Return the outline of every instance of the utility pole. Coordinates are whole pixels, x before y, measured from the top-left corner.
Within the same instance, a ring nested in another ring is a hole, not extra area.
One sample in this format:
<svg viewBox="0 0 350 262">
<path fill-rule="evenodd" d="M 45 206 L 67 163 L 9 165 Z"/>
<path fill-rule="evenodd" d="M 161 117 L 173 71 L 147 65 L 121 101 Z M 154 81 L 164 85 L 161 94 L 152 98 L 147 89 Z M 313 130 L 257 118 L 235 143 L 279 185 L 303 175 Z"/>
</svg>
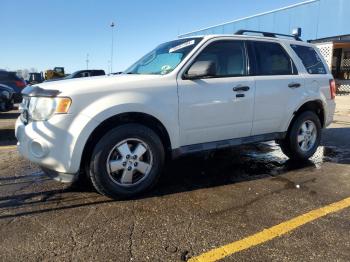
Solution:
<svg viewBox="0 0 350 262">
<path fill-rule="evenodd" d="M 113 21 L 110 26 L 111 28 L 112 39 L 111 52 L 111 61 L 110 59 L 111 63 L 110 70 L 111 70 L 110 73 L 114 72 L 113 71 L 113 64 L 114 48 L 114 29 L 115 25 Z"/>
<path fill-rule="evenodd" d="M 86 68 L 88 71 L 89 67 L 89 55 L 87 52 L 86 61 Z"/>
</svg>

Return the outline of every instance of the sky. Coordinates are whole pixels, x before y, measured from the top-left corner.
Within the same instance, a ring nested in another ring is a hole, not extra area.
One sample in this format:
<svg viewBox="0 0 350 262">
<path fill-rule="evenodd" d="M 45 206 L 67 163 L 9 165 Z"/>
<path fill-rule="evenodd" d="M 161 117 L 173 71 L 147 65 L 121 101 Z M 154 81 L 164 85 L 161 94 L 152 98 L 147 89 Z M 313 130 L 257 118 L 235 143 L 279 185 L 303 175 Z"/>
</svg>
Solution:
<svg viewBox="0 0 350 262">
<path fill-rule="evenodd" d="M 110 68 L 112 40 L 112 32 L 114 37 L 113 72 L 122 71 L 159 44 L 176 38 L 180 34 L 259 13 L 301 2 L 302 0 L 179 0 L 172 1 L 156 0 L 141 1 L 137 0 L 121 1 L 117 0 L 0 0 L 0 69 L 13 70 L 35 68 L 42 71 L 59 66 L 65 67 L 66 72 L 70 73 L 87 67 L 86 63 L 87 53 L 89 57 L 89 69 L 103 69 L 108 73 Z M 110 26 L 112 20 L 116 25 L 113 30 Z"/>
</svg>

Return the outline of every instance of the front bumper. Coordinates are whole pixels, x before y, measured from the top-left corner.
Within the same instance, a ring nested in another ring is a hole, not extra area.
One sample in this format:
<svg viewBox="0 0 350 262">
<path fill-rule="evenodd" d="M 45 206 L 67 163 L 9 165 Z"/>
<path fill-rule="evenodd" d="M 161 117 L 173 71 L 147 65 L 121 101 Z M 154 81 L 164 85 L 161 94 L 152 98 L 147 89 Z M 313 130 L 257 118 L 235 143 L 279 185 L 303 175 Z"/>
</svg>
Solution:
<svg viewBox="0 0 350 262">
<path fill-rule="evenodd" d="M 26 126 L 19 117 L 17 120 L 16 125 L 15 134 L 18 141 L 17 146 L 18 151 L 23 157 L 40 166 L 47 171 L 50 170 L 56 173 L 55 177 L 56 177 L 63 182 L 70 182 L 79 170 L 72 171 L 71 167 L 72 165 L 72 154 L 74 147 L 74 138 L 69 131 L 69 126 L 72 120 L 72 115 L 55 115 L 48 121 L 29 122 Z M 64 174 L 61 180 L 59 174 Z M 67 178 L 71 176 L 71 180 Z"/>
<path fill-rule="evenodd" d="M 55 180 L 62 183 L 71 183 L 75 181 L 78 177 L 78 176 L 74 174 L 70 174 L 62 173 L 56 171 L 43 167 L 41 167 L 42 170 L 46 175 Z"/>
</svg>

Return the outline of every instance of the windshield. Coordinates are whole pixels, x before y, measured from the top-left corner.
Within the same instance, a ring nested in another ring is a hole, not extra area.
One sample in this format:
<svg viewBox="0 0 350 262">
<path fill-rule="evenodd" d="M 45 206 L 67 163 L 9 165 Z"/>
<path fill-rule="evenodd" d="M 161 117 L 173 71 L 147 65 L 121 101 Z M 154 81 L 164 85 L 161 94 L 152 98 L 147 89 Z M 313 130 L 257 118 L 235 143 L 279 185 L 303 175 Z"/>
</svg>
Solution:
<svg viewBox="0 0 350 262">
<path fill-rule="evenodd" d="M 173 71 L 180 63 L 197 45 L 203 38 L 187 38 L 185 39 L 181 39 L 165 43 L 160 45 L 155 49 L 146 55 L 137 62 L 127 69 L 124 73 L 129 74 L 153 74 L 164 75 L 169 73 Z"/>
</svg>

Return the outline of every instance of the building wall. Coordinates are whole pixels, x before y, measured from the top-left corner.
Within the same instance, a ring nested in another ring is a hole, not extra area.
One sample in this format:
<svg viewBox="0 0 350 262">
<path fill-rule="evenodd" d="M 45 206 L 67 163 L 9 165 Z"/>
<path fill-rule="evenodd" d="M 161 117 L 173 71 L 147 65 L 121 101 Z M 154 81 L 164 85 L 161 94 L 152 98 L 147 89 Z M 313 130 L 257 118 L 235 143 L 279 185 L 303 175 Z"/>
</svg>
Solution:
<svg viewBox="0 0 350 262">
<path fill-rule="evenodd" d="M 178 36 L 183 37 L 199 35 L 216 34 L 232 34 L 241 29 L 245 29 L 290 34 L 294 28 L 301 27 L 302 29 L 302 40 L 311 40 L 342 35 L 350 34 L 350 20 L 349 16 L 350 6 L 350 0 L 311 0 L 295 5 L 265 13 L 214 26 L 185 34 Z"/>
</svg>

